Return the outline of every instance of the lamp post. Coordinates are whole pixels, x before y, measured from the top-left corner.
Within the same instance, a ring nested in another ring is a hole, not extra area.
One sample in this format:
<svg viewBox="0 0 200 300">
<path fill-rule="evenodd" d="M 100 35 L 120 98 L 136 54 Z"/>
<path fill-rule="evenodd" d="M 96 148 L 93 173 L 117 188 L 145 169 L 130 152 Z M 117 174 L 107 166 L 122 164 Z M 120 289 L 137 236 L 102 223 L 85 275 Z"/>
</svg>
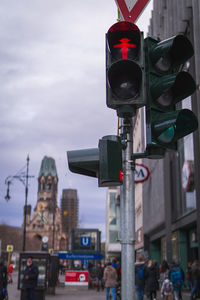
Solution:
<svg viewBox="0 0 200 300">
<path fill-rule="evenodd" d="M 7 193 L 4 200 L 9 201 L 10 199 L 11 198 L 9 193 L 10 189 L 10 184 L 15 180 L 13 179 L 18 179 L 25 187 L 25 200 L 24 215 L 23 234 L 23 246 L 22 250 L 25 251 L 26 247 L 26 223 L 27 209 L 28 191 L 28 179 L 34 177 L 32 174 L 30 177 L 29 172 L 29 163 L 30 159 L 28 154 L 26 161 L 27 161 L 25 168 L 24 166 L 21 170 L 20 170 L 14 175 L 8 176 L 5 181 L 5 183 L 7 186 Z M 24 170 L 26 167 L 26 173 Z"/>
</svg>

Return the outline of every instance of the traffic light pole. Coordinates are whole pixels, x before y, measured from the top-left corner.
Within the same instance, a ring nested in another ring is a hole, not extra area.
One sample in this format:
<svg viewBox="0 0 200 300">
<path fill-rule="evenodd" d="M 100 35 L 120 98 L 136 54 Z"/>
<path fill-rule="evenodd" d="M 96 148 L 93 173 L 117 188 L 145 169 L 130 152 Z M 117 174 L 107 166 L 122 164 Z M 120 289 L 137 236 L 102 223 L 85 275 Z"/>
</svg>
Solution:
<svg viewBox="0 0 200 300">
<path fill-rule="evenodd" d="M 122 255 L 121 259 L 122 269 L 122 299 L 127 300 L 134 299 L 135 293 L 135 251 L 134 247 L 135 239 L 135 206 L 134 183 L 134 164 L 132 159 L 133 147 L 133 137 L 132 130 L 133 132 L 132 118 L 128 118 L 123 120 L 122 131 L 122 142 L 127 146 L 123 152 L 123 193 L 121 198 L 120 205 L 121 225 L 120 223 L 121 239 Z"/>
</svg>

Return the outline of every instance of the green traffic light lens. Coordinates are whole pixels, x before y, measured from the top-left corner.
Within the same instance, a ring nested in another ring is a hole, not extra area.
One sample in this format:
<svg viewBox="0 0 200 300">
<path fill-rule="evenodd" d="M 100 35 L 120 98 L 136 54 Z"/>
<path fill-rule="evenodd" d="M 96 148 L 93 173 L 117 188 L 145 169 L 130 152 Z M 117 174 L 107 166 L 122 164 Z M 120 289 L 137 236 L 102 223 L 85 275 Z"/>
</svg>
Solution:
<svg viewBox="0 0 200 300">
<path fill-rule="evenodd" d="M 187 109 L 177 111 L 159 114 L 157 111 L 154 116 L 154 120 L 152 125 L 154 141 L 159 143 L 167 147 L 175 142 L 179 139 L 195 131 L 198 127 L 198 122 L 196 117 L 193 112 Z"/>
<path fill-rule="evenodd" d="M 157 140 L 165 144 L 171 143 L 173 141 L 175 134 L 175 127 L 177 126 L 172 126 L 170 127 L 166 130 L 159 136 L 158 136 Z"/>
</svg>

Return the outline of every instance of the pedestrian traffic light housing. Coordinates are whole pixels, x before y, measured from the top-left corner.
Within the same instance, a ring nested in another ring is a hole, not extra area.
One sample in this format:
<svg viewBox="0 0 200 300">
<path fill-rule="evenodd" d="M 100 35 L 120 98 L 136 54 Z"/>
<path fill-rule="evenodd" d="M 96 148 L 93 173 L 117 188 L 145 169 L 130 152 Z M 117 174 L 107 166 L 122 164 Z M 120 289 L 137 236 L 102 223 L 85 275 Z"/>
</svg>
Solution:
<svg viewBox="0 0 200 300">
<path fill-rule="evenodd" d="M 117 136 L 111 135 L 113 136 L 106 136 L 99 140 L 98 148 L 86 149 L 79 150 L 67 151 L 68 161 L 69 168 L 72 172 L 92 177 L 98 178 L 98 183 L 99 187 L 117 186 L 122 184 L 120 173 L 122 170 L 122 148 L 120 138 Z"/>
<path fill-rule="evenodd" d="M 176 108 L 176 104 L 187 97 L 194 93 L 196 86 L 195 82 L 191 75 L 184 71 L 179 71 L 181 66 L 194 54 L 193 48 L 189 40 L 184 35 L 178 35 L 167 40 L 162 41 L 149 37 L 145 39 L 145 62 L 146 84 L 146 95 L 147 99 L 146 112 L 146 130 L 147 148 L 153 151 L 159 148 L 177 150 L 177 140 L 196 130 L 198 126 L 198 122 L 196 117 L 193 112 L 187 109 L 177 110 Z"/>
<path fill-rule="evenodd" d="M 126 21 L 122 21 L 111 26 L 106 35 L 106 102 L 108 107 L 117 110 L 117 115 L 120 117 L 130 117 L 135 114 L 135 110 L 140 107 L 144 106 L 145 100 L 143 90 L 144 92 L 144 68 L 143 61 L 144 63 L 143 54 L 143 35 L 135 24 Z"/>
</svg>

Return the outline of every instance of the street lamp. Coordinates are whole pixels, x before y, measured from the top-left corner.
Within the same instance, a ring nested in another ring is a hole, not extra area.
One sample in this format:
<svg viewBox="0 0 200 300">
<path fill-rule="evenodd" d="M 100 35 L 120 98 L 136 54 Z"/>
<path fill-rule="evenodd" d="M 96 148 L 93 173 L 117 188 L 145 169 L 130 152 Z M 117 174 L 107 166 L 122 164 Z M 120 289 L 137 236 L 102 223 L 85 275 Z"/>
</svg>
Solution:
<svg viewBox="0 0 200 300">
<path fill-rule="evenodd" d="M 30 177 L 29 172 L 29 163 L 30 159 L 28 154 L 27 158 L 27 162 L 26 165 L 13 176 L 8 176 L 5 181 L 5 183 L 7 186 L 7 193 L 5 197 L 5 200 L 8 201 L 10 200 L 9 187 L 12 182 L 14 179 L 18 179 L 25 187 L 25 201 L 24 216 L 23 241 L 23 251 L 25 251 L 26 247 L 26 222 L 27 208 L 28 190 L 28 179 L 31 178 L 35 177 L 31 175 Z M 26 173 L 24 170 L 26 167 Z"/>
</svg>

